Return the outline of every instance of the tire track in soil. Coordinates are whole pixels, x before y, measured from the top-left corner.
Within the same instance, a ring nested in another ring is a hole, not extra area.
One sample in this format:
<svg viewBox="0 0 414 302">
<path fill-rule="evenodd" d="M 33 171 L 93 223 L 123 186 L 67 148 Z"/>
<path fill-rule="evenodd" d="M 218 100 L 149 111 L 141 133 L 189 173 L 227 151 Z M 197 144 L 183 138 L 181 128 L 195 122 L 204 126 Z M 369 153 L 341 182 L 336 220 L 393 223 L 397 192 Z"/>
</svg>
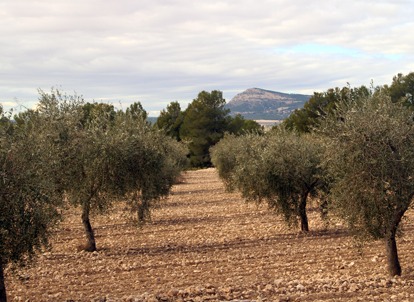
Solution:
<svg viewBox="0 0 414 302">
<path fill-rule="evenodd" d="M 226 193 L 214 169 L 186 172 L 183 182 L 173 187 L 172 193 L 153 213 L 152 221 L 139 230 L 125 219 L 122 205 L 115 207 L 108 216 L 95 216 L 92 222 L 95 228 L 99 251 L 94 253 L 79 252 L 76 248 L 84 242 L 79 209 L 70 209 L 64 221 L 52 240 L 53 249 L 40 255 L 36 263 L 14 275 L 7 271 L 7 288 L 10 301 L 230 301 L 234 300 L 261 301 L 414 301 L 414 266 L 411 259 L 413 254 L 414 226 L 409 218 L 405 223 L 406 234 L 398 241 L 403 273 L 401 278 L 387 278 L 383 245 L 379 242 L 369 243 L 362 249 L 357 249 L 352 239 L 343 227 L 334 223 L 326 228 L 317 211 L 310 209 L 309 216 L 311 232 L 305 235 L 285 226 L 281 218 L 267 210 L 266 206 L 246 204 L 237 193 Z"/>
</svg>

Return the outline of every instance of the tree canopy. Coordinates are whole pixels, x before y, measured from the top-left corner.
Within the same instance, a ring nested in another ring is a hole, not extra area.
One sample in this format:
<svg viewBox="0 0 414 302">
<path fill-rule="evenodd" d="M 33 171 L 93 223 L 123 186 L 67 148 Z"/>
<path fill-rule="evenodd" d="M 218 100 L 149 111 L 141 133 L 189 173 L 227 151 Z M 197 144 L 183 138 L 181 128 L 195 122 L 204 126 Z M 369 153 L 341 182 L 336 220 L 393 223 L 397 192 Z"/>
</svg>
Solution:
<svg viewBox="0 0 414 302">
<path fill-rule="evenodd" d="M 212 149 L 212 160 L 219 172 L 219 176 L 223 179 L 228 189 L 238 189 L 246 200 L 252 200 L 258 202 L 265 201 L 273 209 L 284 216 L 288 223 L 300 221 L 301 231 L 309 231 L 306 209 L 307 200 L 310 195 L 316 195 L 324 186 L 324 171 L 321 166 L 323 155 L 323 145 L 310 136 L 306 135 L 300 136 L 296 133 L 280 130 L 263 136 L 251 135 L 239 137 L 227 136 Z"/>
<path fill-rule="evenodd" d="M 177 102 L 171 102 L 167 107 L 167 108 L 161 111 L 159 116 L 155 124 L 158 129 L 163 129 L 167 135 L 174 138 L 178 141 L 181 141 L 180 133 L 180 129 L 182 125 L 184 118 L 184 114 L 181 110 L 181 105 Z"/>
<path fill-rule="evenodd" d="M 264 129 L 256 122 L 251 120 L 247 120 L 240 115 L 230 116 L 230 111 L 225 108 L 225 101 L 221 91 L 216 90 L 209 92 L 203 91 L 199 93 L 197 98 L 192 101 L 186 110 L 182 111 L 178 102 L 171 102 L 166 109 L 161 111 L 160 115 L 155 124 L 156 129 L 162 129 L 168 136 L 172 137 L 178 141 L 184 141 L 188 147 L 188 156 L 193 167 L 202 167 L 211 166 L 209 150 L 214 145 L 223 137 L 226 132 L 239 135 L 249 132 L 257 132 L 262 133 Z"/>
<path fill-rule="evenodd" d="M 384 239 L 386 248 L 389 274 L 393 276 L 401 274 L 395 238 L 399 225 L 404 214 L 412 202 L 414 194 L 414 183 L 412 179 L 414 172 L 414 125 L 412 112 L 400 103 L 394 103 L 391 98 L 382 91 L 372 96 L 362 99 L 357 102 L 341 104 L 334 113 L 325 120 L 320 130 L 328 139 L 327 167 L 333 180 L 331 191 L 332 208 L 343 218 L 347 221 L 351 229 L 362 238 Z"/>
<path fill-rule="evenodd" d="M 414 106 L 414 72 L 404 75 L 400 73 L 393 77 L 393 81 L 392 81 L 391 85 L 385 85 L 385 89 L 390 96 L 393 102 L 403 102 L 405 106 L 412 107 Z"/>
<path fill-rule="evenodd" d="M 215 91 L 209 92 L 203 91 L 199 93 L 197 98 L 191 103 L 185 111 L 183 122 L 180 131 L 180 137 L 184 140 L 188 142 L 191 164 L 196 167 L 210 166 L 210 159 L 209 148 L 217 143 L 222 138 L 227 127 L 227 122 L 226 118 L 230 110 L 224 108 L 225 102 L 221 91 L 213 90 Z"/>
<path fill-rule="evenodd" d="M 54 141 L 46 135 L 47 131 L 55 125 L 41 123 L 36 119 L 31 119 L 28 124 L 17 124 L 11 121 L 9 117 L 2 114 L 1 118 L 2 122 L 0 128 L 0 177 L 1 181 L 0 188 L 0 301 L 6 301 L 6 293 L 3 270 L 8 263 L 23 263 L 31 259 L 35 252 L 48 245 L 48 239 L 51 231 L 59 220 L 59 208 L 62 204 L 62 192 L 53 177 L 54 171 L 58 168 Z"/>
<path fill-rule="evenodd" d="M 295 110 L 283 123 L 283 126 L 290 130 L 295 130 L 301 133 L 306 133 L 311 132 L 314 128 L 318 126 L 322 118 L 328 114 L 333 112 L 340 103 L 346 101 L 352 101 L 370 95 L 370 90 L 364 86 L 353 88 L 350 87 L 336 88 L 329 89 L 325 92 L 315 92 L 308 102 L 306 102 L 303 108 Z"/>
<path fill-rule="evenodd" d="M 116 202 L 125 197 L 133 201 L 134 208 L 138 213 L 139 221 L 143 221 L 149 214 L 151 202 L 167 195 L 175 179 L 183 168 L 185 160 L 185 152 L 178 142 L 171 141 L 160 132 L 153 130 L 146 121 L 146 113 L 140 103 L 134 103 L 124 112 L 116 112 L 112 105 L 97 103 L 84 103 L 82 98 L 63 95 L 52 91 L 52 93 L 42 93 L 39 105 L 39 114 L 59 124 L 54 134 L 58 139 L 62 169 L 63 173 L 58 174 L 58 181 L 63 184 L 68 199 L 73 205 L 80 206 L 82 210 L 82 220 L 87 240 L 84 250 L 91 251 L 96 250 L 95 238 L 90 219 L 91 211 L 105 212 Z M 73 106 L 74 98 L 78 103 Z"/>
</svg>

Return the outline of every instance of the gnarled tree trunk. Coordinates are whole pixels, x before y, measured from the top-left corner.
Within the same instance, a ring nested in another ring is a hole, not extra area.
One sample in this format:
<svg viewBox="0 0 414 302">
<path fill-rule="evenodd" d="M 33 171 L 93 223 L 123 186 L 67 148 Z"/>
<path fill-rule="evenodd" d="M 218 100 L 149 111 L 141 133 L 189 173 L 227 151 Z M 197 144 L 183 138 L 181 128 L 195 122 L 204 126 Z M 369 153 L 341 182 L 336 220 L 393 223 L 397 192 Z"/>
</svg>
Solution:
<svg viewBox="0 0 414 302">
<path fill-rule="evenodd" d="M 149 209 L 149 201 L 145 199 L 142 199 L 138 204 L 137 214 L 138 218 L 138 223 L 140 224 L 144 223 L 146 218 L 148 217 Z"/>
<path fill-rule="evenodd" d="M 303 232 L 309 232 L 309 228 L 307 215 L 306 210 L 307 199 L 309 192 L 307 191 L 301 195 L 300 205 L 299 203 L 298 213 L 300 218 L 301 230 Z"/>
<path fill-rule="evenodd" d="M 91 252 L 96 251 L 96 244 L 95 239 L 94 232 L 91 225 L 89 216 L 90 212 L 90 203 L 89 201 L 85 201 L 82 206 L 82 221 L 84 228 L 87 241 L 85 248 L 85 250 Z"/>
<path fill-rule="evenodd" d="M 5 283 L 4 272 L 4 268 L 2 263 L 0 260 L 0 302 L 7 302 L 6 290 Z"/>
<path fill-rule="evenodd" d="M 396 275 L 400 276 L 402 271 L 400 266 L 397 248 L 396 239 L 396 235 L 399 224 L 410 203 L 407 203 L 397 210 L 394 214 L 394 219 L 390 223 L 388 232 L 386 232 L 385 240 L 387 260 L 388 270 L 391 277 Z M 411 201 L 413 197 L 412 194 L 409 199 Z"/>
<path fill-rule="evenodd" d="M 385 239 L 386 243 L 386 250 L 388 267 L 388 271 L 390 275 L 390 276 L 401 275 L 401 267 L 399 261 L 397 247 L 395 235 L 395 231 L 394 231 L 390 233 L 390 235 Z"/>
</svg>

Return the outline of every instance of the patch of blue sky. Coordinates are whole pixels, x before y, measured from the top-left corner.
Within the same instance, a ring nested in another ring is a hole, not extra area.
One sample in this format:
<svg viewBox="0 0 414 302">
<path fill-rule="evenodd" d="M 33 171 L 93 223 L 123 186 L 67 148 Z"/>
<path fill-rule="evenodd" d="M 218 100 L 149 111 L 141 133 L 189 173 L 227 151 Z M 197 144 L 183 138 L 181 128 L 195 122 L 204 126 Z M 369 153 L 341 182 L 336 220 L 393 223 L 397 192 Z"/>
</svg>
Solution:
<svg viewBox="0 0 414 302">
<path fill-rule="evenodd" d="M 336 45 L 332 45 L 312 43 L 307 43 L 303 44 L 299 44 L 291 46 L 285 47 L 276 48 L 275 50 L 276 52 L 293 53 L 311 55 L 329 55 L 351 57 L 357 58 L 360 57 L 372 57 L 381 58 L 394 61 L 402 59 L 403 56 L 401 54 L 389 53 L 380 53 L 382 52 L 374 53 L 368 53 L 357 49 Z"/>
<path fill-rule="evenodd" d="M 357 56 L 361 54 L 358 50 L 353 49 L 340 46 L 334 45 L 314 44 L 312 43 L 310 44 L 301 44 L 295 45 L 292 47 L 290 47 L 290 51 L 299 53 L 316 54 L 330 54 L 350 56 Z"/>
</svg>

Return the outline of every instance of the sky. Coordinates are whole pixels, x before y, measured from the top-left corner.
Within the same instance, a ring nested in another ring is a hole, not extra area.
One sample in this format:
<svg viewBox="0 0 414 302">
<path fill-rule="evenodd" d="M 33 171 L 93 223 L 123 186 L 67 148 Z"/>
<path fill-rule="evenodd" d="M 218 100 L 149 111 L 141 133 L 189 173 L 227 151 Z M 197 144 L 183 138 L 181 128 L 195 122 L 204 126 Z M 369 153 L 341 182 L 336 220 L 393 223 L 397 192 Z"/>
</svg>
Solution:
<svg viewBox="0 0 414 302">
<path fill-rule="evenodd" d="M 254 0 L 207 0 L 11 0 L 0 0 L 0 102 L 6 110 L 17 111 L 35 107 L 39 97 L 38 88 L 48 92 L 54 87 L 68 94 L 82 95 L 86 101 L 113 103 L 117 109 L 126 109 L 132 102 L 140 101 L 150 116 L 155 116 L 172 101 L 179 101 L 183 110 L 202 91 L 221 90 L 227 102 L 236 94 L 253 87 L 289 93 L 311 94 L 316 91 L 321 92 L 334 87 L 369 85 L 373 81 L 374 85 L 390 84 L 394 75 L 400 73 L 407 74 L 414 71 L 414 0 Z"/>
</svg>

